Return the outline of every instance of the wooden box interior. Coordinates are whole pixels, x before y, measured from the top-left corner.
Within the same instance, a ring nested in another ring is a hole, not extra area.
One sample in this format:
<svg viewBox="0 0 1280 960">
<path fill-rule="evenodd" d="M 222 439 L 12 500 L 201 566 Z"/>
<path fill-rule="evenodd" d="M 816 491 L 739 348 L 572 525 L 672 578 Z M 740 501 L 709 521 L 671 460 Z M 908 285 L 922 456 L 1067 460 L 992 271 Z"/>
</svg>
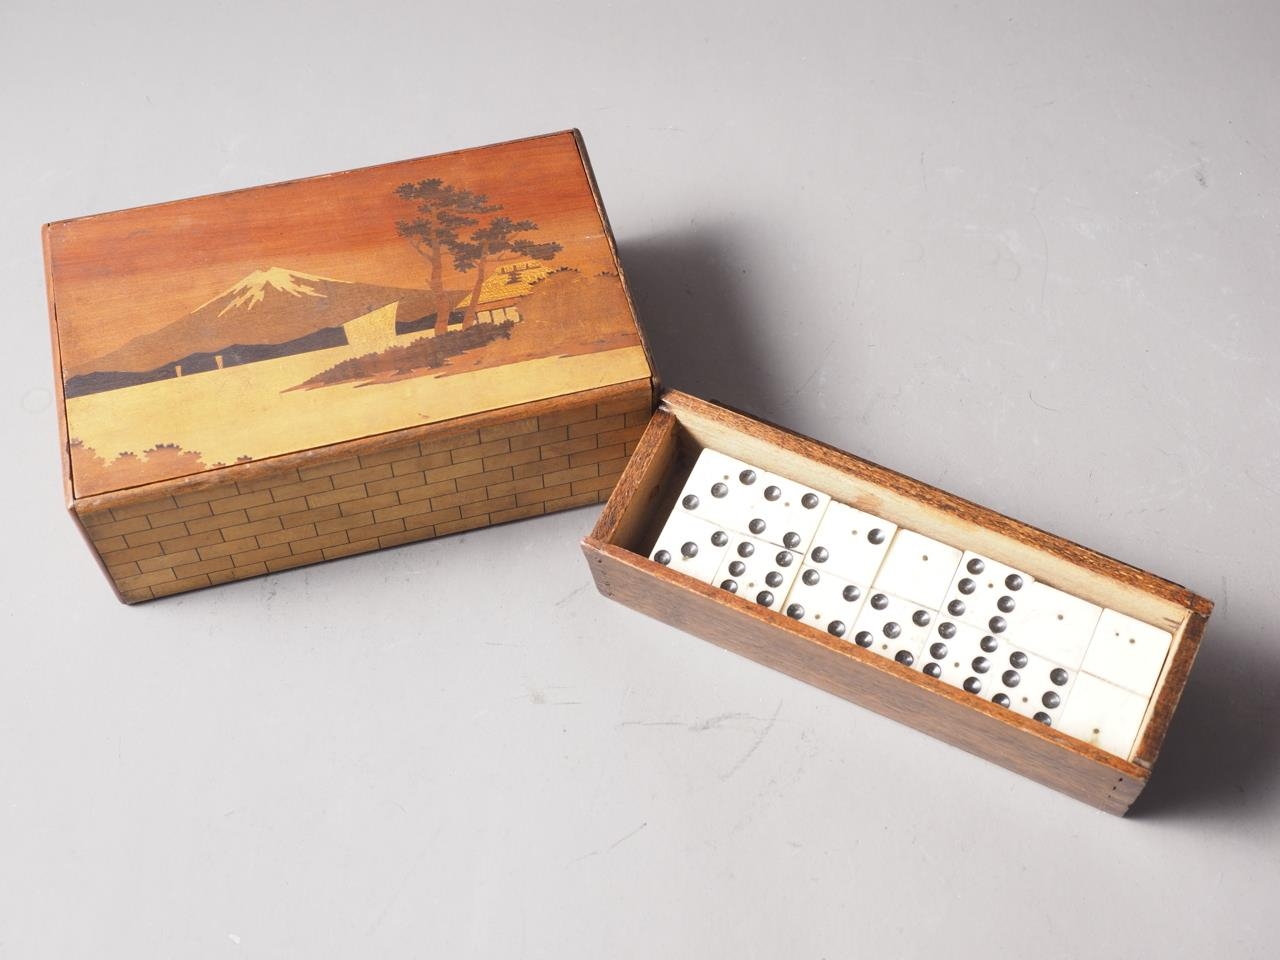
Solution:
<svg viewBox="0 0 1280 960">
<path fill-rule="evenodd" d="M 815 441 L 672 390 L 665 397 L 584 548 L 601 591 L 645 612 L 932 734 L 1109 811 L 1123 814 L 1147 782 L 1194 658 L 1212 603 L 1177 585 Z M 1120 758 L 864 650 L 646 559 L 700 450 L 710 448 L 796 480 L 852 506 L 957 547 L 971 549 L 1025 571 L 1050 585 L 1170 631 L 1174 638 L 1130 758 Z M 652 588 L 647 602 L 638 586 L 646 580 Z"/>
</svg>

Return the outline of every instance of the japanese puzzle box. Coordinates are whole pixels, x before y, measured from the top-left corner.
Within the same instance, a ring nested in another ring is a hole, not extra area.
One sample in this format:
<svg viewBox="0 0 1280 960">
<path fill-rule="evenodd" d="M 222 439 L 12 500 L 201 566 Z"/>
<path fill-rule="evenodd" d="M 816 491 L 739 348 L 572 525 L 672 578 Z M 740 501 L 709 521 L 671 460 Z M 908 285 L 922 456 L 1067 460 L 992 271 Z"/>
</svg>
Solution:
<svg viewBox="0 0 1280 960">
<path fill-rule="evenodd" d="M 652 411 L 655 382 L 581 137 L 570 131 L 466 151 L 53 223 L 43 230 L 67 505 L 121 599 L 131 603 L 325 560 L 605 500 Z"/>
</svg>

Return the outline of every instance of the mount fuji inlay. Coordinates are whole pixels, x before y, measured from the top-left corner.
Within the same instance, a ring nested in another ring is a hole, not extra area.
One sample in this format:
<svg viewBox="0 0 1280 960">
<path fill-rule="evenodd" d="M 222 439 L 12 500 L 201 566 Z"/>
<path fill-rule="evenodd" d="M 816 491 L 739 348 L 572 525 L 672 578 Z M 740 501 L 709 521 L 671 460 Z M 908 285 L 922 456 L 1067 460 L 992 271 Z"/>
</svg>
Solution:
<svg viewBox="0 0 1280 960">
<path fill-rule="evenodd" d="M 381 308 L 396 304 L 398 333 L 425 327 L 431 318 L 422 316 L 432 305 L 429 291 L 355 283 L 274 267 L 256 271 L 185 316 L 67 372 L 66 393 L 69 398 L 348 344 L 344 324 Z"/>
</svg>

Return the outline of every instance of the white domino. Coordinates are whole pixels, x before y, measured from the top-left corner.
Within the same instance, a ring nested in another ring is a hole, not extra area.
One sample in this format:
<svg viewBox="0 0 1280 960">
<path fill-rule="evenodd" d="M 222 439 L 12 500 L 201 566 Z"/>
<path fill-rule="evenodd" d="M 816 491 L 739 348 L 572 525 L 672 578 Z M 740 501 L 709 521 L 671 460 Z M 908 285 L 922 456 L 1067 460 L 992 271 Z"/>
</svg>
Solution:
<svg viewBox="0 0 1280 960">
<path fill-rule="evenodd" d="M 709 449 L 702 449 L 677 500 L 675 510 L 689 513 L 703 520 L 721 525 L 736 532 L 747 532 L 751 506 L 756 498 L 754 486 L 759 473 L 757 469 L 744 462 Z"/>
<path fill-rule="evenodd" d="M 985 632 L 991 632 L 993 626 L 1005 626 L 1009 633 L 1016 633 L 1019 602 L 1035 579 L 1026 573 L 970 551 L 965 551 L 942 605 L 944 614 L 958 622 L 970 625 Z"/>
<path fill-rule="evenodd" d="M 851 638 L 857 645 L 907 666 L 914 665 L 928 636 L 935 614 L 921 606 L 904 598 L 894 596 L 873 587 L 852 629 Z"/>
<path fill-rule="evenodd" d="M 1057 724 L 1078 678 L 1077 672 L 1033 653 L 1004 642 L 992 658 L 991 681 L 984 690 L 986 698 L 1019 714 L 1036 720 L 1049 726 Z"/>
<path fill-rule="evenodd" d="M 927 675 L 978 696 L 986 695 L 986 700 L 997 691 L 994 684 L 997 674 L 992 672 L 1001 643 L 998 638 L 967 624 L 946 619 L 936 621 L 917 659 L 917 668 Z"/>
<path fill-rule="evenodd" d="M 723 528 L 678 510 L 671 513 L 650 554 L 650 559 L 706 583 L 710 583 L 729 548 L 730 534 Z"/>
<path fill-rule="evenodd" d="M 829 496 L 744 462 L 705 448 L 700 454 L 677 500 L 676 508 L 732 530 L 803 552 L 811 539 L 830 500 Z"/>
<path fill-rule="evenodd" d="M 756 484 L 758 498 L 753 507 L 754 515 L 749 531 L 757 536 L 803 554 L 808 547 L 831 501 L 831 497 L 783 477 L 762 471 Z"/>
<path fill-rule="evenodd" d="M 1150 697 L 1164 664 L 1172 639 L 1169 632 L 1106 608 L 1102 613 L 1082 662 L 1081 670 L 1144 697 Z"/>
<path fill-rule="evenodd" d="M 933 611 L 939 610 L 961 560 L 962 551 L 912 531 L 900 528 L 895 535 L 873 584 L 875 588 L 900 597 Z"/>
<path fill-rule="evenodd" d="M 1011 641 L 1021 648 L 1075 671 L 1080 667 L 1102 613 L 1103 608 L 1038 582 L 1026 586 L 1017 602 L 1016 612 L 1006 624 L 996 623 L 990 625 L 994 633 L 1007 633 Z"/>
<path fill-rule="evenodd" d="M 789 617 L 841 639 L 852 639 L 852 628 L 867 599 L 868 588 L 837 576 L 826 568 L 805 564 L 801 569 L 787 596 L 783 610 Z"/>
<path fill-rule="evenodd" d="M 806 561 L 854 583 L 869 584 L 874 581 L 898 527 L 883 519 L 838 502 L 831 501 L 813 536 Z"/>
<path fill-rule="evenodd" d="M 1056 726 L 1060 731 L 1127 760 L 1131 753 L 1147 709 L 1149 699 L 1088 674 L 1081 673 L 1077 678 L 1070 697 L 1066 702 Z"/>
<path fill-rule="evenodd" d="M 800 555 L 764 540 L 738 534 L 730 538 L 728 548 L 712 581 L 716 585 L 760 605 L 775 611 L 780 610 L 799 571 L 801 560 Z"/>
</svg>

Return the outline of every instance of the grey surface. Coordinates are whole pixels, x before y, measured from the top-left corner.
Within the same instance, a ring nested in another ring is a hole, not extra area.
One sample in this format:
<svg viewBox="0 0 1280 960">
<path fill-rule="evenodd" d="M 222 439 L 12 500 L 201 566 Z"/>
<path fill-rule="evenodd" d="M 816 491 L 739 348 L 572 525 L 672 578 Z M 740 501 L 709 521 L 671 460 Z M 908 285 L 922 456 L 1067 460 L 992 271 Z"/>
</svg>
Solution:
<svg viewBox="0 0 1280 960">
<path fill-rule="evenodd" d="M 0 387 L 5 515 L 0 614 L 0 957 L 707 956 L 1270 956 L 1280 867 L 1277 584 L 1280 232 L 1280 17 L 1274 4 L 650 4 L 89 4 L 7 1 L 0 8 L 0 197 L 8 372 Z M 732 403 L 1191 586 L 1219 604 L 1155 780 L 1133 818 L 1117 820 L 605 601 L 593 591 L 576 543 L 596 518 L 592 508 L 130 608 L 118 607 L 62 509 L 38 227 L 43 221 L 481 144 L 573 125 L 583 128 L 643 318 L 668 384 Z"/>
</svg>

